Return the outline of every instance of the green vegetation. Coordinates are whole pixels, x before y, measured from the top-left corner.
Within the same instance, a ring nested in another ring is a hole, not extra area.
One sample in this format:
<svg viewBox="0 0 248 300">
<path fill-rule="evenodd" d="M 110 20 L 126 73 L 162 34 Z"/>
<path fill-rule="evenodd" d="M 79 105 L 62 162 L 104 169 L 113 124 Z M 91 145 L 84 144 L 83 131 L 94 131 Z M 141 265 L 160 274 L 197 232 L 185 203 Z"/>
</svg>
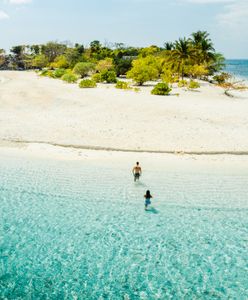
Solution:
<svg viewBox="0 0 248 300">
<path fill-rule="evenodd" d="M 102 77 L 100 73 L 96 73 L 94 74 L 93 74 L 91 78 L 92 78 L 92 81 L 93 79 L 96 83 L 100 83 L 103 82 Z"/>
<path fill-rule="evenodd" d="M 55 78 L 60 78 L 67 73 L 66 69 L 56 69 L 55 71 L 54 69 L 53 76 Z"/>
<path fill-rule="evenodd" d="M 141 86 L 142 85 L 147 81 L 158 79 L 159 75 L 159 70 L 158 64 L 159 66 L 159 60 L 155 57 L 151 56 L 147 56 L 147 57 L 138 59 L 133 61 L 133 66 L 131 70 L 127 72 L 127 78 L 130 78 L 134 80 L 136 84 Z"/>
<path fill-rule="evenodd" d="M 117 43 L 110 47 L 103 45 L 97 40 L 92 41 L 88 47 L 81 44 L 72 45 L 68 43 L 49 42 L 41 45 L 18 45 L 11 48 L 9 54 L 0 48 L 0 69 L 22 70 L 37 69 L 41 71 L 39 75 L 55 78 L 60 78 L 67 82 L 76 82 L 78 77 L 83 78 L 90 75 L 95 82 L 110 83 L 117 83 L 117 77 L 124 76 L 131 79 L 139 86 L 144 85 L 147 81 L 161 80 L 167 84 L 171 85 L 177 82 L 179 86 L 188 87 L 188 81 L 197 79 L 208 80 L 213 80 L 222 85 L 226 81 L 225 73 L 219 73 L 223 70 L 224 64 L 224 56 L 216 51 L 207 31 L 198 31 L 191 34 L 189 38 L 180 38 L 174 42 L 165 42 L 163 47 L 152 45 L 148 47 L 128 47 L 121 43 Z M 118 83 L 116 87 L 125 89 L 125 84 Z"/>
<path fill-rule="evenodd" d="M 82 88 L 93 88 L 97 86 L 96 82 L 90 79 L 83 79 L 85 80 L 81 80 L 79 84 L 79 87 Z"/>
<path fill-rule="evenodd" d="M 158 83 L 158 85 L 157 83 L 153 89 L 152 88 L 151 94 L 156 95 L 169 95 L 169 94 L 171 91 L 172 90 L 167 83 Z"/>
<path fill-rule="evenodd" d="M 124 81 L 120 81 L 118 80 L 115 87 L 118 89 L 122 89 L 126 90 L 130 89 L 129 83 Z"/>
<path fill-rule="evenodd" d="M 116 83 L 117 81 L 117 77 L 115 71 L 108 71 L 106 70 L 100 73 L 101 77 L 101 82 L 112 83 Z"/>
<path fill-rule="evenodd" d="M 71 73 L 66 73 L 68 74 L 63 75 L 61 79 L 66 82 L 69 83 L 76 83 L 78 78 L 77 76 Z"/>
<path fill-rule="evenodd" d="M 178 86 L 179 88 L 183 87 L 187 87 L 188 83 L 187 80 L 181 80 L 178 82 Z"/>
<path fill-rule="evenodd" d="M 231 78 L 231 75 L 227 73 L 223 72 L 219 74 L 214 76 L 213 79 L 215 81 L 219 84 L 223 84 Z"/>
<path fill-rule="evenodd" d="M 87 62 L 80 62 L 76 64 L 73 70 L 74 73 L 78 75 L 82 78 L 86 77 L 89 73 L 90 72 L 94 70 L 95 66 L 93 63 Z"/>
<path fill-rule="evenodd" d="M 188 89 L 195 89 L 200 88 L 200 86 L 199 82 L 198 82 L 191 80 L 188 85 Z"/>
</svg>

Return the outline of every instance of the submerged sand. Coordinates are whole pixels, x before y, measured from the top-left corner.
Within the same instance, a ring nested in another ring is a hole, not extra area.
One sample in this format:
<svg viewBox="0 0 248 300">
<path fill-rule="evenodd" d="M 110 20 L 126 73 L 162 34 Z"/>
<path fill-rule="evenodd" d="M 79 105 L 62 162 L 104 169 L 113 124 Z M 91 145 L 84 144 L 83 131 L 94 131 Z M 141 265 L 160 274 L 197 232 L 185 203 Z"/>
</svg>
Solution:
<svg viewBox="0 0 248 300">
<path fill-rule="evenodd" d="M 1 71 L 0 76 L 0 143 L 5 146 L 7 141 L 15 141 L 29 143 L 40 143 L 91 149 L 104 149 L 138 151 L 206 153 L 223 153 L 248 154 L 248 96 L 230 98 L 224 95 L 224 90 L 204 82 L 199 91 L 187 91 L 183 89 L 174 89 L 171 95 L 167 97 L 150 95 L 151 86 L 142 87 L 140 92 L 118 90 L 112 85 L 100 85 L 94 89 L 80 89 L 77 85 L 64 83 L 59 80 L 40 77 L 35 72 L 23 72 Z"/>
</svg>

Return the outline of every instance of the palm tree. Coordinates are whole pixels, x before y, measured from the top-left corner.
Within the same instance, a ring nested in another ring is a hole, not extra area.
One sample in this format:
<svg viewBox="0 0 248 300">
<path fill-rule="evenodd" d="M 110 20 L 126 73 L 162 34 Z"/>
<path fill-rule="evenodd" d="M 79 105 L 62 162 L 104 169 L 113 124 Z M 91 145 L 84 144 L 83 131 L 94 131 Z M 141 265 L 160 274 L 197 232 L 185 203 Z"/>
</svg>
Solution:
<svg viewBox="0 0 248 300">
<path fill-rule="evenodd" d="M 191 41 L 193 45 L 197 46 L 199 44 L 204 40 L 205 41 L 211 42 L 211 39 L 209 37 L 209 33 L 205 31 L 198 31 L 196 32 L 191 34 L 192 38 L 190 38 L 190 42 Z"/>
<path fill-rule="evenodd" d="M 213 44 L 210 38 L 209 37 L 209 33 L 208 33 L 205 31 L 198 31 L 196 32 L 191 34 L 192 38 L 191 37 L 190 42 L 195 49 L 195 50 L 197 53 L 197 63 L 199 64 L 203 63 L 207 63 L 214 58 L 215 48 L 214 50 Z"/>
<path fill-rule="evenodd" d="M 184 38 L 182 39 L 180 38 L 179 40 L 175 42 L 174 46 L 174 50 L 172 50 L 171 55 L 171 62 L 173 66 L 177 65 L 178 73 L 181 73 L 182 80 L 184 77 L 184 67 L 186 63 L 195 58 L 194 51 L 190 42 L 189 39 Z"/>
<path fill-rule="evenodd" d="M 174 44 L 171 42 L 165 42 L 164 45 L 165 50 L 170 51 L 174 49 Z"/>
<path fill-rule="evenodd" d="M 212 75 L 217 72 L 220 72 L 225 66 L 225 60 L 224 56 L 220 53 L 214 53 L 213 59 L 209 61 L 208 66 L 208 70 L 209 68 L 210 75 Z"/>
</svg>

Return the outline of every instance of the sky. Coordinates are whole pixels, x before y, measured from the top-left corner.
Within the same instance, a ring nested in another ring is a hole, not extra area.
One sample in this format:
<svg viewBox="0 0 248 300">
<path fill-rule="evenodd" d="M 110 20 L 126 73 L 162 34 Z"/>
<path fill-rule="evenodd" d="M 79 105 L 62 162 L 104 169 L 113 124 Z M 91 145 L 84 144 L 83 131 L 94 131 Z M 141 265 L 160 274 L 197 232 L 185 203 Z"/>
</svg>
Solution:
<svg viewBox="0 0 248 300">
<path fill-rule="evenodd" d="M 87 45 L 93 40 L 98 40 L 107 45 L 121 42 L 129 46 L 145 46 L 154 45 L 163 46 L 164 42 L 173 41 L 181 37 L 187 37 L 193 32 L 200 30 L 205 30 L 209 32 L 217 51 L 223 53 L 226 58 L 248 58 L 248 0 L 0 0 L 0 48 L 9 49 L 12 45 L 33 44 L 38 44 L 50 41 L 65 41 L 76 42 Z"/>
</svg>

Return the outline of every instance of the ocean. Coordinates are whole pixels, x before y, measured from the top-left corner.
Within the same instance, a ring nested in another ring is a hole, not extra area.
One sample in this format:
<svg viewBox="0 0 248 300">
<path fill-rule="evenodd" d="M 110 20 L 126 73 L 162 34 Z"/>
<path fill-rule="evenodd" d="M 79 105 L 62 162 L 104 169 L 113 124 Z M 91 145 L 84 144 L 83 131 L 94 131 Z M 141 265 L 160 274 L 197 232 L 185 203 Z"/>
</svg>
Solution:
<svg viewBox="0 0 248 300">
<path fill-rule="evenodd" d="M 248 59 L 229 59 L 231 60 L 226 60 L 226 64 L 225 71 L 234 75 L 235 77 L 243 79 L 248 82 Z"/>
<path fill-rule="evenodd" d="M 134 183 L 129 168 L 85 161 L 61 161 L 41 159 L 16 158 L 1 156 L 0 164 L 0 299 L 88 299 L 240 299 L 248 299 L 247 254 L 248 238 L 248 173 L 228 171 L 216 172 L 189 170 L 154 170 L 143 174 L 140 182 Z M 154 196 L 150 210 L 145 212 L 143 196 L 148 187 Z"/>
</svg>

